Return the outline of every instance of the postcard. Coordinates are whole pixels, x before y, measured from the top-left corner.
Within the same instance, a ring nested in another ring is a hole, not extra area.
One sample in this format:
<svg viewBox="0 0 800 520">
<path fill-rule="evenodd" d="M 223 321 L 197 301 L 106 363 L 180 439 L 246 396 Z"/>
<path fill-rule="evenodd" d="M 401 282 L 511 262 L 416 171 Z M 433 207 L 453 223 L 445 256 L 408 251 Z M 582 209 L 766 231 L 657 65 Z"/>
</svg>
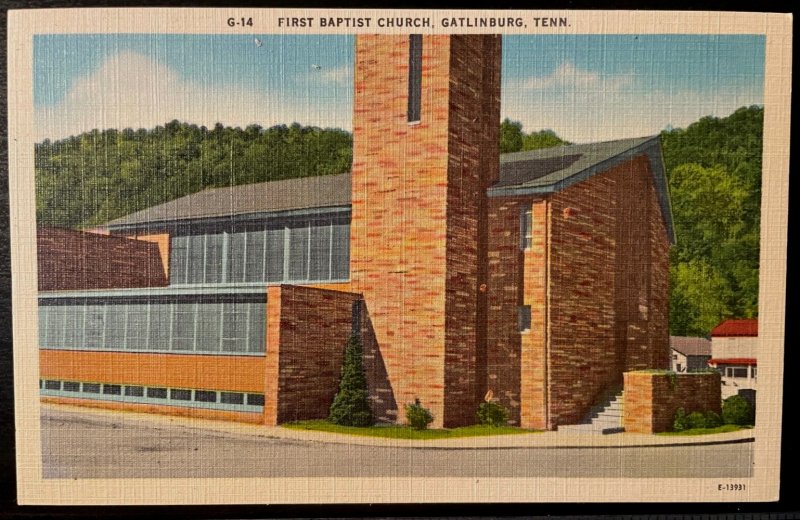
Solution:
<svg viewBox="0 0 800 520">
<path fill-rule="evenodd" d="M 580 11 L 432 11 L 267 9 L 103 9 L 9 11 L 9 145 L 18 490 L 20 504 L 204 504 L 498 502 L 739 502 L 776 500 L 779 493 L 792 39 L 790 15 L 759 13 Z"/>
</svg>

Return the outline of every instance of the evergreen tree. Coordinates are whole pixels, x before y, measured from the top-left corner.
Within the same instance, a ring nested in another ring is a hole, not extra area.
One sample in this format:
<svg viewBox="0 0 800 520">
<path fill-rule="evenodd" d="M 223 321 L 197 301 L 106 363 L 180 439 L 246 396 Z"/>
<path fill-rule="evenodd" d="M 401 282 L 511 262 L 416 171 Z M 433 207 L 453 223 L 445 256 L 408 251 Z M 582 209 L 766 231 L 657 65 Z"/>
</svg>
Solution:
<svg viewBox="0 0 800 520">
<path fill-rule="evenodd" d="M 339 390 L 330 409 L 328 420 L 333 423 L 345 426 L 368 426 L 373 424 L 373 417 L 368 398 L 367 383 L 363 367 L 361 342 L 355 333 L 350 339 L 345 350 L 345 357 L 341 372 L 341 377 Z"/>
</svg>

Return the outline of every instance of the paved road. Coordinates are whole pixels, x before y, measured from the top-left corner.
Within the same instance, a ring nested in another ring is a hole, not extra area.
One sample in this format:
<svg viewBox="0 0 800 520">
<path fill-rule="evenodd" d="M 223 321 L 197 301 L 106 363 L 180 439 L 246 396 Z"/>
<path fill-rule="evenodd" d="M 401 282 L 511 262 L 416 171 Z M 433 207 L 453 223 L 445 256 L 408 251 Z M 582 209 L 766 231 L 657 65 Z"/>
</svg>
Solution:
<svg viewBox="0 0 800 520">
<path fill-rule="evenodd" d="M 403 448 L 331 444 L 228 433 L 165 423 L 153 423 L 126 418 L 43 408 L 42 419 L 43 472 L 45 478 L 230 477 L 302 477 L 306 476 L 349 477 L 444 477 L 448 476 L 509 477 L 749 477 L 752 471 L 752 443 L 698 446 L 643 448 L 532 448 L 476 449 Z"/>
</svg>

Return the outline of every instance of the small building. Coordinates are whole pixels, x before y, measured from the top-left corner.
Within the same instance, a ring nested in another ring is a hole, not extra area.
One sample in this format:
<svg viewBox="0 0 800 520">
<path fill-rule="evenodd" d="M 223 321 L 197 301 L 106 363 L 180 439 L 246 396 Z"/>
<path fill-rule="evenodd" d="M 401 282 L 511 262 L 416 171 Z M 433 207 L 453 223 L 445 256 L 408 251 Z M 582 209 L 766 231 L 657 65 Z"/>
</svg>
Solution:
<svg viewBox="0 0 800 520">
<path fill-rule="evenodd" d="M 708 362 L 711 358 L 711 342 L 708 338 L 694 337 L 670 336 L 670 344 L 672 359 L 672 371 L 678 373 L 697 372 L 709 369 Z"/>
<path fill-rule="evenodd" d="M 758 319 L 731 319 L 723 322 L 713 329 L 711 333 L 711 343 L 712 357 L 707 364 L 720 371 L 722 378 L 722 398 L 724 399 L 733 395 L 742 395 L 750 400 L 754 400 L 757 378 Z"/>
<path fill-rule="evenodd" d="M 382 422 L 404 422 L 403 405 L 417 398 L 434 413 L 434 428 L 474 424 L 479 404 L 489 392 L 508 410 L 511 424 L 547 430 L 579 422 L 611 392 L 619 392 L 625 371 L 669 368 L 668 298 L 669 248 L 675 240 L 659 136 L 574 145 L 499 156 L 501 38 L 495 35 L 359 35 L 356 39 L 352 169 L 351 173 L 209 189 L 105 223 L 107 247 L 139 241 L 158 245 L 169 286 L 158 280 L 144 288 L 50 288 L 39 293 L 42 396 L 47 400 L 273 424 L 325 417 L 337 390 L 344 346 L 350 334 L 359 334 L 374 415 Z M 71 260 L 80 264 L 83 255 L 77 250 Z M 44 246 L 39 258 L 55 253 Z"/>
</svg>

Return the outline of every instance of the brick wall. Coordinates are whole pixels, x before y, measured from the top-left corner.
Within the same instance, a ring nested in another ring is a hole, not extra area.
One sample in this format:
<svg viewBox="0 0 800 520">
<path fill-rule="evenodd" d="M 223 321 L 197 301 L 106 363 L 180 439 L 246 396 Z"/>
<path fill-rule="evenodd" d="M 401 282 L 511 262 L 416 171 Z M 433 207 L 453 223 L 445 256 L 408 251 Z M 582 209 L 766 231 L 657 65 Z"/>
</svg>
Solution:
<svg viewBox="0 0 800 520">
<path fill-rule="evenodd" d="M 161 259 L 158 245 L 154 243 L 107 235 L 98 234 L 60 228 L 40 227 L 37 231 L 38 261 L 38 286 L 41 291 L 167 286 L 168 282 Z"/>
<path fill-rule="evenodd" d="M 550 308 L 548 395 L 549 409 L 548 428 L 579 421 L 591 405 L 612 387 L 621 384 L 624 370 L 644 368 L 667 368 L 669 361 L 668 312 L 668 243 L 646 156 L 640 156 L 553 195 L 550 199 Z"/>
<path fill-rule="evenodd" d="M 352 331 L 352 302 L 360 298 L 358 294 L 288 285 L 268 287 L 268 346 L 266 366 L 266 392 L 265 423 L 271 424 L 307 419 L 326 418 L 338 388 L 345 347 Z"/>
<path fill-rule="evenodd" d="M 499 176 L 499 159 L 500 79 L 501 46 L 499 36 L 451 36 L 450 66 L 447 219 L 445 310 L 445 355 L 444 392 L 445 406 L 444 425 L 457 426 L 476 423 L 476 408 L 485 391 L 486 330 L 484 325 L 486 317 L 486 294 L 478 289 L 487 282 L 488 220 L 488 205 L 486 190 Z"/>
<path fill-rule="evenodd" d="M 676 374 L 654 373 L 641 371 L 624 373 L 624 387 L 625 393 L 623 409 L 623 424 L 626 432 L 641 433 L 653 433 L 667 431 L 671 429 L 675 414 L 678 408 L 684 408 L 687 413 L 712 411 L 721 413 L 721 396 L 720 375 L 714 372 L 687 374 Z"/>
<path fill-rule="evenodd" d="M 478 303 L 478 269 L 481 245 L 479 223 L 485 197 L 481 189 L 496 176 L 496 119 L 493 115 L 499 108 L 499 38 L 487 36 L 423 36 L 421 121 L 411 124 L 407 121 L 408 79 L 408 36 L 359 35 L 356 41 L 354 119 L 354 149 L 351 237 L 351 283 L 353 290 L 364 294 L 376 338 L 398 408 L 418 397 L 435 415 L 434 427 L 474 421 L 475 398 L 478 393 L 476 359 L 485 354 L 476 347 L 479 339 L 475 324 L 482 304 Z M 462 81 L 481 81 L 468 88 Z M 494 69 L 485 72 L 483 64 Z"/>
<path fill-rule="evenodd" d="M 489 199 L 489 263 L 487 341 L 487 386 L 497 401 L 510 411 L 509 423 L 532 428 L 545 428 L 545 395 L 546 287 L 547 225 L 548 218 L 546 201 L 528 197 L 498 197 Z M 532 248 L 523 252 L 520 248 L 520 219 L 522 211 L 530 207 L 533 213 Z M 520 305 L 531 305 L 531 330 L 521 334 L 518 327 L 517 314 Z"/>
</svg>

